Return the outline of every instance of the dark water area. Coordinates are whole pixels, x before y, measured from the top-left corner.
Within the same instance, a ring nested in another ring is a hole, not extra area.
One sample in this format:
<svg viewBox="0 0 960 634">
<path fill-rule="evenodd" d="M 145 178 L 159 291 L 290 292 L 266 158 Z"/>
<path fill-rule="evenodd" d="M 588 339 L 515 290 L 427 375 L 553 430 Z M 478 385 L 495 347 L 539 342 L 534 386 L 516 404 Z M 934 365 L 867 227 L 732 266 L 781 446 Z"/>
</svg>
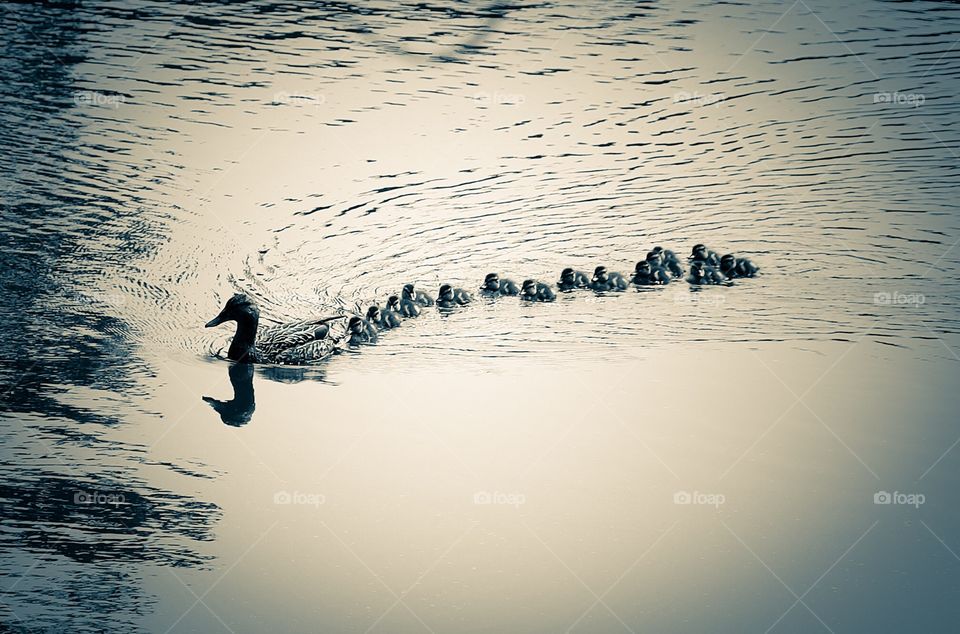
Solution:
<svg viewBox="0 0 960 634">
<path fill-rule="evenodd" d="M 42 2 L 1 2 L 0 137 L 6 164 L 0 175 L 0 321 L 0 632 L 495 631 L 859 632 L 952 631 L 960 616 L 960 515 L 952 501 L 960 460 L 956 429 L 960 291 L 956 185 L 960 150 L 960 6 L 945 2 L 797 2 L 748 3 Z M 445 281 L 474 290 L 488 271 L 553 283 L 562 267 L 628 271 L 655 244 L 686 254 L 697 242 L 755 259 L 763 273 L 728 287 L 696 289 L 683 282 L 614 294 L 565 293 L 551 306 L 487 299 L 447 316 L 431 310 L 359 353 L 345 353 L 312 367 L 256 367 L 223 361 L 229 328 L 202 328 L 235 291 L 254 297 L 267 324 L 361 308 L 413 282 L 433 292 Z M 698 490 L 725 501 L 695 509 Z M 883 493 L 925 496 L 883 502 Z"/>
</svg>

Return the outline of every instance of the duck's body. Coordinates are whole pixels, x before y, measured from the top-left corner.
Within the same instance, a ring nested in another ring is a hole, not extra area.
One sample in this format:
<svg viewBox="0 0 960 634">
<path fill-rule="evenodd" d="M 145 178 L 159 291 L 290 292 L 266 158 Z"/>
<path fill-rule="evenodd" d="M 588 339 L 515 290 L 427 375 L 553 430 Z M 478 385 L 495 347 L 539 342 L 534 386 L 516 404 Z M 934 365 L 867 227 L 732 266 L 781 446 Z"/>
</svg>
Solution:
<svg viewBox="0 0 960 634">
<path fill-rule="evenodd" d="M 377 306 L 370 306 L 366 315 L 366 321 L 380 330 L 385 330 L 394 328 L 401 325 L 402 321 L 399 315 L 391 309 L 387 307 L 382 310 Z"/>
<path fill-rule="evenodd" d="M 488 296 L 497 296 L 501 295 L 512 296 L 517 296 L 520 292 L 520 288 L 511 279 L 501 279 L 497 273 L 490 273 L 486 275 L 483 285 L 479 288 L 481 293 Z"/>
<path fill-rule="evenodd" d="M 228 321 L 237 321 L 237 330 L 228 349 L 227 357 L 235 361 L 253 363 L 304 364 L 319 360 L 337 351 L 340 338 L 329 337 L 330 331 L 329 322 L 344 318 L 340 316 L 294 322 L 259 328 L 259 309 L 253 301 L 243 294 L 235 294 L 216 317 L 207 323 L 205 327 L 213 327 Z"/>
<path fill-rule="evenodd" d="M 670 283 L 671 277 L 667 270 L 661 266 L 657 265 L 652 265 L 649 259 L 637 263 L 634 273 L 631 280 L 635 285 L 664 285 Z"/>
<path fill-rule="evenodd" d="M 589 287 L 596 291 L 620 291 L 625 290 L 628 286 L 627 282 L 623 276 L 616 272 L 610 272 L 603 266 L 597 266 Z"/>
<path fill-rule="evenodd" d="M 412 284 L 404 285 L 398 305 L 400 315 L 405 318 L 411 318 L 419 316 L 422 311 L 421 305 L 416 300 L 416 293 Z"/>
<path fill-rule="evenodd" d="M 455 288 L 447 284 L 440 286 L 438 297 L 436 301 L 436 305 L 441 308 L 452 308 L 465 305 L 471 302 L 472 298 L 467 292 L 460 288 Z"/>
<path fill-rule="evenodd" d="M 357 346 L 376 343 L 378 339 L 378 332 L 376 326 L 371 323 L 367 320 L 359 317 L 352 317 L 349 322 L 347 332 L 348 337 L 347 341 L 350 346 Z"/>
<path fill-rule="evenodd" d="M 528 301 L 545 302 L 550 302 L 555 301 L 556 296 L 550 286 L 536 280 L 528 279 L 523 282 L 522 289 L 520 295 L 520 299 Z"/>
<path fill-rule="evenodd" d="M 427 293 L 421 291 L 416 289 L 413 284 L 406 284 L 404 287 L 404 294 L 409 287 L 411 299 L 416 302 L 420 306 L 433 306 L 435 302 L 434 298 Z"/>
<path fill-rule="evenodd" d="M 398 296 L 393 295 L 388 298 L 386 307 L 382 310 L 382 320 L 386 328 L 394 328 L 400 326 L 402 323 L 400 300 Z"/>
<path fill-rule="evenodd" d="M 657 260 L 657 264 L 669 272 L 672 277 L 678 278 L 683 276 L 684 270 L 677 257 L 673 251 L 657 246 L 646 255 L 649 262 L 652 254 Z"/>
<path fill-rule="evenodd" d="M 708 266 L 702 261 L 697 260 L 691 264 L 690 274 L 687 279 L 688 283 L 695 285 L 713 285 L 722 284 L 727 281 L 723 274 L 715 268 Z"/>
<path fill-rule="evenodd" d="M 586 288 L 590 286 L 590 278 L 586 273 L 569 268 L 565 268 L 561 273 L 560 278 L 557 283 L 558 290 L 563 291 L 567 291 L 580 288 Z"/>
<path fill-rule="evenodd" d="M 731 279 L 736 278 L 753 277 L 758 273 L 759 269 L 752 261 L 746 258 L 737 258 L 731 254 L 727 254 L 722 257 L 720 261 L 720 270 L 726 277 Z"/>
<path fill-rule="evenodd" d="M 691 255 L 688 259 L 692 262 L 702 262 L 707 266 L 718 270 L 720 266 L 720 259 L 716 252 L 710 250 L 703 244 L 697 244 L 692 249 Z"/>
</svg>

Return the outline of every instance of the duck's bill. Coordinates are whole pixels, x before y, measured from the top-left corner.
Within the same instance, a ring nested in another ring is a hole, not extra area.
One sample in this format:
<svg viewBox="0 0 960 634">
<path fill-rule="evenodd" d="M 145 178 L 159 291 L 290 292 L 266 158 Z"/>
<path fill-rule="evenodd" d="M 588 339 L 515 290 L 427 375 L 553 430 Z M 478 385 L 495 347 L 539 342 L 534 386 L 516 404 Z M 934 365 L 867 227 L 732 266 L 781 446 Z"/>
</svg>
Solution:
<svg viewBox="0 0 960 634">
<path fill-rule="evenodd" d="M 225 322 L 226 320 L 222 313 L 220 314 L 205 324 L 205 327 L 208 328 L 217 326 Z"/>
</svg>

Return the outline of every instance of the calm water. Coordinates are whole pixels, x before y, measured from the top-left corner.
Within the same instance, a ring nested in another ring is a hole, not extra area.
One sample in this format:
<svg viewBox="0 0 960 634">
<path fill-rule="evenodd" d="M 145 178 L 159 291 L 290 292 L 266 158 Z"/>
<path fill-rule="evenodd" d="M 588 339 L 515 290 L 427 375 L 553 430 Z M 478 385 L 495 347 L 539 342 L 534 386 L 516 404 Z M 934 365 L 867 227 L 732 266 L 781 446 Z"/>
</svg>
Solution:
<svg viewBox="0 0 960 634">
<path fill-rule="evenodd" d="M 0 108 L 3 318 L 0 431 L 0 632 L 129 632 L 947 632 L 960 620 L 960 515 L 957 511 L 960 288 L 956 186 L 960 145 L 960 7 L 942 2 L 624 3 L 208 3 L 64 2 L 3 3 Z M 549 306 L 483 301 L 445 318 L 432 311 L 384 337 L 381 345 L 310 368 L 233 368 L 216 356 L 232 333 L 202 328 L 234 291 L 254 296 L 268 322 L 327 314 L 384 299 L 410 280 L 434 292 L 443 281 L 475 289 L 487 271 L 552 282 L 564 266 L 628 271 L 656 243 L 685 255 L 695 242 L 749 255 L 764 268 L 760 278 L 695 292 L 685 283 L 609 296 L 570 294 Z"/>
</svg>

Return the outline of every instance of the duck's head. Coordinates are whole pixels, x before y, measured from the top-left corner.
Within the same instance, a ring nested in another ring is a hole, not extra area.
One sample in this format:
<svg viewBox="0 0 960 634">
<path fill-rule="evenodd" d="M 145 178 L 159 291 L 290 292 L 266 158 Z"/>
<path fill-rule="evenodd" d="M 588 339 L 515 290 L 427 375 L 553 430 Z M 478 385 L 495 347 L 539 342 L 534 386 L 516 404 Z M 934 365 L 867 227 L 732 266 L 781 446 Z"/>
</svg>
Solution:
<svg viewBox="0 0 960 634">
<path fill-rule="evenodd" d="M 649 251 L 645 258 L 648 263 L 655 264 L 659 265 L 662 264 L 662 251 L 658 252 L 654 250 Z"/>
<path fill-rule="evenodd" d="M 605 266 L 597 266 L 594 272 L 593 281 L 596 282 L 605 283 L 607 280 L 607 270 Z"/>
<path fill-rule="evenodd" d="M 690 270 L 690 274 L 695 280 L 699 280 L 705 278 L 705 272 L 704 263 L 698 260 L 692 263 Z"/>
<path fill-rule="evenodd" d="M 721 258 L 720 262 L 721 270 L 725 272 L 734 269 L 736 266 L 736 257 L 732 254 L 726 254 Z"/>
<path fill-rule="evenodd" d="M 348 323 L 348 331 L 354 334 L 360 334 L 363 329 L 363 320 L 358 317 L 352 317 Z"/>
<path fill-rule="evenodd" d="M 637 263 L 635 269 L 635 273 L 643 275 L 649 275 L 651 271 L 651 266 L 649 260 L 645 260 Z"/>
<path fill-rule="evenodd" d="M 535 280 L 531 279 L 528 279 L 523 281 L 522 288 L 522 294 L 527 295 L 536 295 L 537 291 L 537 284 Z"/>
<path fill-rule="evenodd" d="M 244 294 L 239 293 L 232 296 L 226 303 L 224 307 L 217 316 L 205 324 L 206 328 L 214 327 L 228 321 L 234 321 L 257 320 L 259 317 L 259 310 L 256 304 Z"/>
<path fill-rule="evenodd" d="M 388 308 L 395 311 L 399 311 L 399 296 L 393 295 L 388 298 L 387 303 Z"/>
<path fill-rule="evenodd" d="M 696 244 L 692 249 L 690 260 L 702 260 L 706 259 L 707 254 L 707 250 L 705 244 Z"/>
<path fill-rule="evenodd" d="M 574 279 L 574 270 L 571 268 L 565 268 L 561 273 L 560 278 L 560 282 L 565 284 L 569 284 L 573 283 Z"/>
<path fill-rule="evenodd" d="M 443 299 L 453 299 L 453 291 L 452 287 L 448 284 L 443 284 L 439 290 L 439 297 Z"/>
<path fill-rule="evenodd" d="M 488 273 L 485 277 L 483 285 L 483 288 L 490 291 L 498 291 L 500 281 L 498 273 Z"/>
<path fill-rule="evenodd" d="M 369 321 L 379 321 L 380 317 L 380 310 L 378 306 L 370 306 L 366 314 L 366 319 Z"/>
<path fill-rule="evenodd" d="M 413 284 L 406 284 L 402 290 L 402 297 L 406 299 L 415 299 L 415 289 Z"/>
</svg>

